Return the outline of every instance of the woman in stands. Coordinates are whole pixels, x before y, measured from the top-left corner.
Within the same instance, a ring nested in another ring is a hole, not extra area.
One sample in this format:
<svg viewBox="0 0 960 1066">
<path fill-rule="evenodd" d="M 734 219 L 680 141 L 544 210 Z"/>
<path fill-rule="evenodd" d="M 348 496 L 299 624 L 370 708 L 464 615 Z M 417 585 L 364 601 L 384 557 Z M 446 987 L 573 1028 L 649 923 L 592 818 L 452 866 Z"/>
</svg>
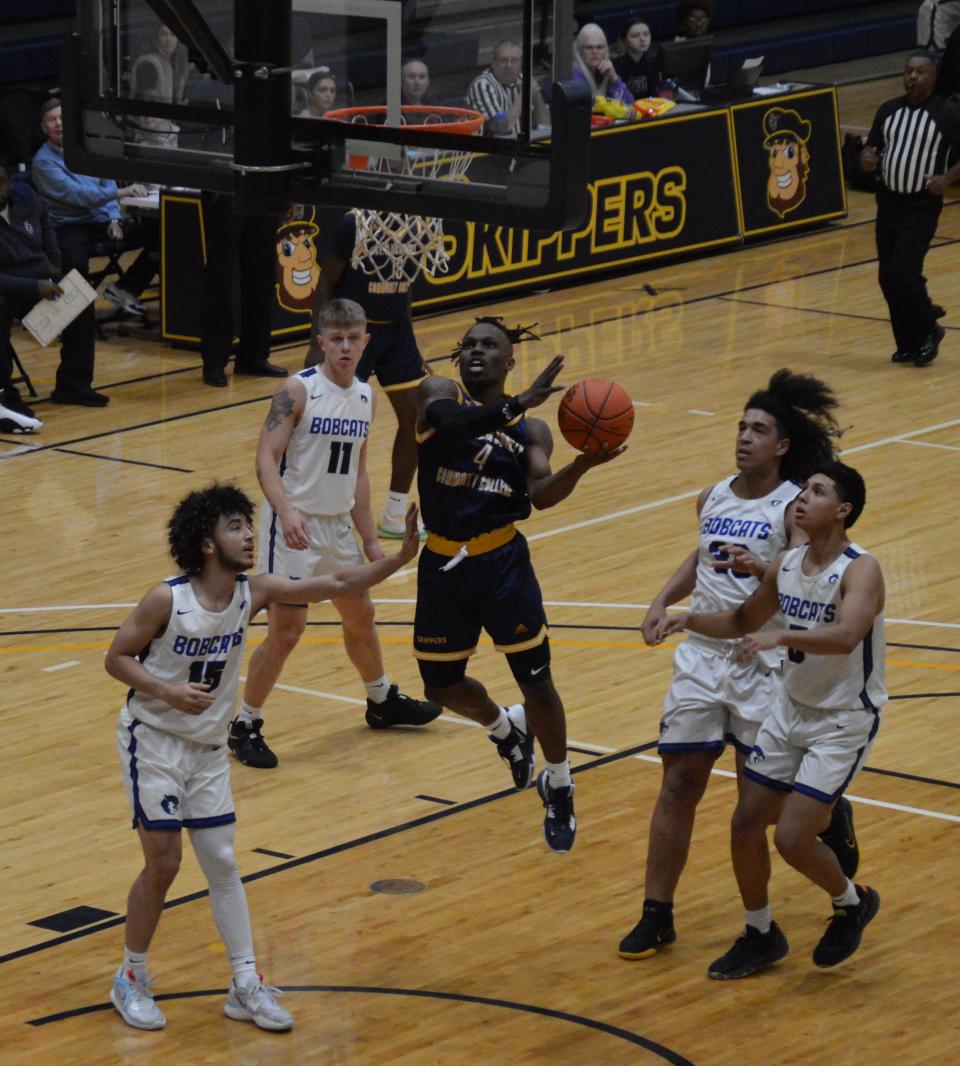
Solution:
<svg viewBox="0 0 960 1066">
<path fill-rule="evenodd" d="M 687 40 L 705 36 L 710 33 L 713 10 L 712 0 L 687 0 L 678 4 L 676 10 L 676 15 L 679 31 L 676 40 Z"/>
<path fill-rule="evenodd" d="M 616 71 L 610 58 L 608 44 L 603 30 L 595 23 L 588 23 L 581 28 L 575 39 L 573 79 L 586 82 L 594 99 L 599 95 L 628 105 L 633 103 L 634 97 L 621 77 Z"/>
<path fill-rule="evenodd" d="M 658 66 L 659 60 L 659 49 L 653 43 L 649 25 L 641 18 L 631 18 L 623 27 L 618 44 L 612 52 L 614 69 L 636 100 L 655 95 L 661 78 Z"/>
<path fill-rule="evenodd" d="M 307 106 L 298 113 L 297 117 L 310 118 L 322 118 L 334 105 L 337 89 L 336 78 L 328 67 L 319 67 L 310 77 L 307 83 Z"/>
<path fill-rule="evenodd" d="M 187 49 L 166 25 L 158 23 L 151 37 L 148 50 L 137 58 L 131 71 L 132 91 L 135 99 L 164 104 L 184 102 L 189 63 Z M 177 147 L 179 126 L 169 119 L 141 116 L 136 120 L 139 127 L 137 139 L 142 143 Z"/>
</svg>

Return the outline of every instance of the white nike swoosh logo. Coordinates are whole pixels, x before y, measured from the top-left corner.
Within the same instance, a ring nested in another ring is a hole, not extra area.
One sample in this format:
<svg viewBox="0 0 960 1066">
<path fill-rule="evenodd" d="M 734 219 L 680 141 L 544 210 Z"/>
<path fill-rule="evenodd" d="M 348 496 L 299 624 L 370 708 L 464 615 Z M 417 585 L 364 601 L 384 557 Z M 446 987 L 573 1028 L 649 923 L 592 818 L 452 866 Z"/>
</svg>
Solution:
<svg viewBox="0 0 960 1066">
<path fill-rule="evenodd" d="M 535 677 L 538 673 L 543 671 L 546 667 L 546 664 L 538 668 L 532 669 L 531 668 L 530 675 Z"/>
</svg>

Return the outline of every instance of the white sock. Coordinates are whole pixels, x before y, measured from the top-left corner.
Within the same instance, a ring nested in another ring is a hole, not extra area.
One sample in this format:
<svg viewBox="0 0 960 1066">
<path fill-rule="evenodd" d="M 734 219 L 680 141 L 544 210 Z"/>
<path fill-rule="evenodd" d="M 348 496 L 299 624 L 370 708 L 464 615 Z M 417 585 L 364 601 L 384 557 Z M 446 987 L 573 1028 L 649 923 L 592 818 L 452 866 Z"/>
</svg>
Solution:
<svg viewBox="0 0 960 1066">
<path fill-rule="evenodd" d="M 548 774 L 548 782 L 551 788 L 567 787 L 572 785 L 572 779 L 568 760 L 564 760 L 563 762 L 555 764 L 548 762 L 544 763 Z"/>
<path fill-rule="evenodd" d="M 769 933 L 772 921 L 771 908 L 769 903 L 762 908 L 755 910 L 745 910 L 746 921 L 746 925 L 756 929 L 762 934 Z"/>
<path fill-rule="evenodd" d="M 390 491 L 388 494 L 386 513 L 394 517 L 403 517 L 406 512 L 409 494 Z"/>
<path fill-rule="evenodd" d="M 242 986 L 251 983 L 259 983 L 260 978 L 256 966 L 256 961 L 252 954 L 242 953 L 236 956 L 230 955 L 230 962 L 235 983 Z"/>
<path fill-rule="evenodd" d="M 238 719 L 246 725 L 251 725 L 254 720 L 263 718 L 263 707 L 258 708 L 251 706 L 245 700 L 241 700 L 240 709 L 238 715 Z"/>
<path fill-rule="evenodd" d="M 387 675 L 382 675 L 380 678 L 370 683 L 364 682 L 364 686 L 368 697 L 371 701 L 377 704 L 383 703 L 387 698 L 391 684 Z"/>
<path fill-rule="evenodd" d="M 847 879 L 846 891 L 837 897 L 832 897 L 832 901 L 835 907 L 849 907 L 858 906 L 861 902 L 854 883 L 849 879 Z"/>
<path fill-rule="evenodd" d="M 125 946 L 123 967 L 125 971 L 132 969 L 138 975 L 146 971 L 147 967 L 147 952 L 141 953 L 134 952 Z"/>
<path fill-rule="evenodd" d="M 494 723 L 487 727 L 488 733 L 500 740 L 505 739 L 509 736 L 512 725 L 503 708 L 500 707 L 498 717 Z"/>
</svg>

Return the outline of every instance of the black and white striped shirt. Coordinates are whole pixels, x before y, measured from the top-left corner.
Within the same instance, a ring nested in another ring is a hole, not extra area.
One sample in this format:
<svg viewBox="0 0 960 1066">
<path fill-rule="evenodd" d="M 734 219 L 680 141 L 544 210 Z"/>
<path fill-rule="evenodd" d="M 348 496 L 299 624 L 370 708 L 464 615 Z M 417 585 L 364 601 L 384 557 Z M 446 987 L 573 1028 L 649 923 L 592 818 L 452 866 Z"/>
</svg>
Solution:
<svg viewBox="0 0 960 1066">
<path fill-rule="evenodd" d="M 918 105 L 911 105 L 906 96 L 887 102 L 879 108 L 866 144 L 880 149 L 880 173 L 884 187 L 893 192 L 903 194 L 916 194 L 926 191 L 926 179 L 930 176 L 944 173 L 949 165 L 952 145 L 942 134 L 941 123 L 945 101 L 937 95 L 932 95 Z"/>
<path fill-rule="evenodd" d="M 485 118 L 485 133 L 491 133 L 490 124 L 499 115 L 505 115 L 515 104 L 521 93 L 522 75 L 513 85 L 505 86 L 495 77 L 492 70 L 487 68 L 471 82 L 466 95 L 467 106 L 483 114 Z M 519 132 L 519 117 L 507 133 L 499 129 L 495 135 L 506 137 L 516 137 Z"/>
</svg>

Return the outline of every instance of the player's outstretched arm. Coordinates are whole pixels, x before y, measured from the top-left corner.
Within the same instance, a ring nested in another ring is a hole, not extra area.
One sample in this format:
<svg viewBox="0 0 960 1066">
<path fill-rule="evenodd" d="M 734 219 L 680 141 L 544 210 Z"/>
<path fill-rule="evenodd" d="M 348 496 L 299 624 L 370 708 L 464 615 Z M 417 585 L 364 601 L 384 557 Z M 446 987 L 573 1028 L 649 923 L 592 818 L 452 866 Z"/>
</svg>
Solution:
<svg viewBox="0 0 960 1066">
<path fill-rule="evenodd" d="M 371 587 L 383 581 L 416 557 L 420 544 L 417 507 L 411 503 L 406 515 L 404 539 L 400 551 L 391 556 L 359 566 L 346 568 L 331 575 L 294 581 L 277 575 L 261 574 L 250 578 L 251 598 L 251 613 L 255 614 L 269 603 L 280 602 L 313 603 L 333 598 L 359 595 Z"/>
<path fill-rule="evenodd" d="M 188 683 L 175 685 L 159 680 L 145 668 L 138 657 L 151 641 L 163 633 L 169 621 L 173 600 L 171 588 L 164 582 L 149 590 L 118 630 L 105 657 L 105 669 L 112 676 L 130 688 L 162 701 L 177 710 L 194 715 L 202 713 L 214 700 L 207 684 Z"/>
<path fill-rule="evenodd" d="M 708 637 L 720 639 L 734 639 L 759 630 L 777 612 L 779 605 L 777 593 L 777 576 L 783 556 L 782 552 L 768 568 L 763 580 L 746 601 L 732 611 L 703 613 L 687 612 L 667 618 L 658 629 L 657 635 L 661 641 L 671 634 L 685 629 Z"/>
<path fill-rule="evenodd" d="M 556 472 L 552 472 L 550 462 L 553 446 L 552 434 L 548 426 L 540 419 L 532 418 L 527 420 L 528 444 L 524 456 L 526 467 L 528 492 L 533 506 L 537 509 L 544 509 L 555 506 L 571 494 L 582 476 L 590 469 L 616 458 L 625 451 L 625 445 L 593 455 L 581 453 L 572 461 Z"/>
<path fill-rule="evenodd" d="M 884 601 L 884 583 L 880 566 L 872 556 L 862 555 L 844 571 L 841 587 L 841 600 L 835 622 L 809 630 L 795 629 L 774 630 L 752 634 L 743 641 L 741 656 L 745 658 L 757 651 L 775 647 L 786 647 L 809 654 L 832 655 L 846 655 L 854 651 L 863 640 L 882 610 Z"/>
</svg>

